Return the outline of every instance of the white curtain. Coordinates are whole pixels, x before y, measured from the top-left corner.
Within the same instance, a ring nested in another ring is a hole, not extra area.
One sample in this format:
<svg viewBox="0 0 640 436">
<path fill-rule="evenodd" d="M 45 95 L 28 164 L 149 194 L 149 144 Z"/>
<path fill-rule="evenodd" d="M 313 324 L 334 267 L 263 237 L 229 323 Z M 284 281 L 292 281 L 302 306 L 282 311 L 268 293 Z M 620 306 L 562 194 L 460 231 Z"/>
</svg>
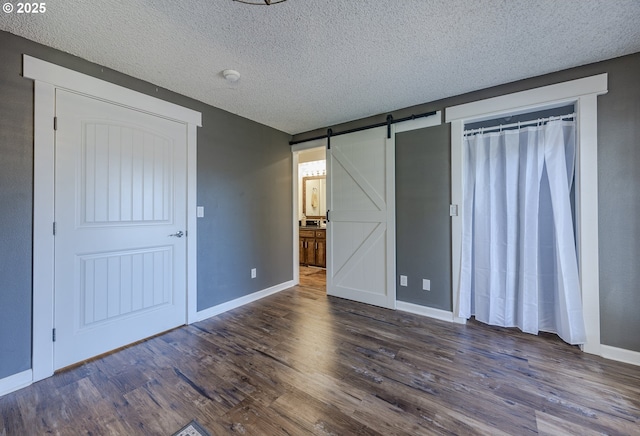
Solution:
<svg viewBox="0 0 640 436">
<path fill-rule="evenodd" d="M 540 331 L 556 333 L 569 344 L 580 344 L 586 341 L 582 309 L 570 192 L 573 179 L 575 154 L 575 121 L 552 121 L 542 125 L 498 132 L 467 135 L 464 142 L 465 165 L 463 233 L 459 316 L 465 318 L 475 315 L 476 320 L 493 325 L 519 328 L 524 332 L 536 334 Z"/>
</svg>

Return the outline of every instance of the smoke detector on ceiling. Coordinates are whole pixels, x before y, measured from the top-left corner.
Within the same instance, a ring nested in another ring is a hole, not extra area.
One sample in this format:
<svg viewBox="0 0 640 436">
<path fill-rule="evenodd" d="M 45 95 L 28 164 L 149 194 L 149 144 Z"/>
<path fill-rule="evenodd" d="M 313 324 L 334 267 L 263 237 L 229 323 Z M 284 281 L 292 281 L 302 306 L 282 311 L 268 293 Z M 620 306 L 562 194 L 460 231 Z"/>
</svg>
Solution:
<svg viewBox="0 0 640 436">
<path fill-rule="evenodd" d="M 240 77 L 240 73 L 238 71 L 230 69 L 227 69 L 222 72 L 223 77 L 229 82 L 234 83 L 238 81 Z"/>
</svg>

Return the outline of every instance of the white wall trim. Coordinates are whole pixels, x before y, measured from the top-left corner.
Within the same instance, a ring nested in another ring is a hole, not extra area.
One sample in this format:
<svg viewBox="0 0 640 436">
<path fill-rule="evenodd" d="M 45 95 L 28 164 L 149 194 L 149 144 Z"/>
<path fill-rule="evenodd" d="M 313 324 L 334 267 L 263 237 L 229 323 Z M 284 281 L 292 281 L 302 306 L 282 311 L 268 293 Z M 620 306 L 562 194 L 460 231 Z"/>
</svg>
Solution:
<svg viewBox="0 0 640 436">
<path fill-rule="evenodd" d="M 576 103 L 576 113 L 578 114 L 577 131 L 578 146 L 576 150 L 576 165 L 575 169 L 576 187 L 576 229 L 579 270 L 587 342 L 581 347 L 585 352 L 597 355 L 601 354 L 599 276 L 598 171 L 597 114 L 597 93 L 579 96 Z"/>
<path fill-rule="evenodd" d="M 0 379 L 0 397 L 10 393 L 28 386 L 32 384 L 33 377 L 32 370 L 31 369 Z"/>
<path fill-rule="evenodd" d="M 201 321 L 228 311 L 238 308 L 266 297 L 290 288 L 295 285 L 294 280 L 285 282 L 260 291 L 257 291 L 248 295 L 226 302 L 198 312 L 196 317 L 196 321 Z"/>
<path fill-rule="evenodd" d="M 187 322 L 194 322 L 197 310 L 197 245 L 196 205 L 197 191 L 197 162 L 196 158 L 197 144 L 197 127 L 202 125 L 200 113 L 147 95 L 25 55 L 23 59 L 24 77 L 35 80 L 34 95 L 34 215 L 33 242 L 33 301 L 32 378 L 35 382 L 54 374 L 52 331 L 54 324 L 54 241 L 52 233 L 52 224 L 54 220 L 54 141 L 53 118 L 55 114 L 55 89 L 63 89 L 182 123 L 186 125 L 187 147 L 187 230 L 188 234 L 187 253 Z"/>
<path fill-rule="evenodd" d="M 397 301 L 396 305 L 396 309 L 402 311 L 427 317 L 440 320 L 454 323 L 465 324 L 467 320 L 453 316 L 453 312 L 416 304 L 402 301 Z"/>
<path fill-rule="evenodd" d="M 607 92 L 607 73 L 593 76 L 446 108 L 446 121 L 451 123 L 451 147 L 452 203 L 458 205 L 459 216 L 452 218 L 452 264 L 454 313 L 458 313 L 459 307 L 460 266 L 462 239 L 462 221 L 465 213 L 462 200 L 463 172 L 463 131 L 465 123 L 479 121 L 502 115 L 542 109 L 572 103 L 576 105 L 578 136 L 576 163 L 576 211 L 578 258 L 587 341 L 582 348 L 585 352 L 601 355 L 600 335 L 598 233 L 597 160 L 597 96 Z"/>
<path fill-rule="evenodd" d="M 186 318 L 187 324 L 193 323 L 197 317 L 197 125 L 190 123 L 187 126 L 187 215 L 186 219 L 187 223 L 187 244 L 186 248 L 187 262 L 186 268 L 187 278 L 187 311 Z"/>
<path fill-rule="evenodd" d="M 446 123 L 455 120 L 480 121 L 484 118 L 491 118 L 506 112 L 513 113 L 517 111 L 527 111 L 549 105 L 554 106 L 566 102 L 570 103 L 576 100 L 579 96 L 591 94 L 601 95 L 607 92 L 607 73 L 597 75 L 509 94 L 450 107 L 445 109 Z"/>
<path fill-rule="evenodd" d="M 34 194 L 33 217 L 33 267 L 32 358 L 33 382 L 51 376 L 54 371 L 54 345 L 51 338 L 54 321 L 54 239 L 52 231 L 52 224 L 54 220 L 54 138 L 51 122 L 55 113 L 55 87 L 49 84 L 36 81 L 34 90 L 35 94 L 34 106 Z"/>
<path fill-rule="evenodd" d="M 299 155 L 299 151 L 292 151 L 292 170 L 293 188 L 292 186 L 293 196 L 292 200 L 293 208 L 292 222 L 293 224 L 293 264 L 292 268 L 293 274 L 293 283 L 296 285 L 300 283 L 300 271 L 299 264 L 300 260 L 299 239 L 299 217 L 298 219 L 299 199 Z"/>
<path fill-rule="evenodd" d="M 53 85 L 57 88 L 73 91 L 145 112 L 184 123 L 202 126 L 201 113 L 191 109 L 187 108 L 110 83 L 27 55 L 23 55 L 23 77 Z"/>
<path fill-rule="evenodd" d="M 385 146 L 386 152 L 386 189 L 387 193 L 386 198 L 386 217 L 387 235 L 386 239 L 387 251 L 387 291 L 388 293 L 387 306 L 393 309 L 397 309 L 397 250 L 396 227 L 396 165 L 395 161 L 396 151 L 396 135 L 398 126 L 395 124 L 391 126 L 390 138 L 387 138 Z"/>
<path fill-rule="evenodd" d="M 454 145 L 454 138 L 457 140 L 463 136 L 464 124 L 463 120 L 456 120 L 451 123 L 451 204 L 457 205 L 458 214 L 451 217 L 451 223 L 452 289 L 452 309 L 455 314 L 459 314 L 459 294 L 461 270 L 462 224 L 463 203 L 463 164 L 462 143 Z"/>
<path fill-rule="evenodd" d="M 617 361 L 640 366 L 640 352 L 633 351 L 625 349 L 614 347 L 606 345 L 600 345 L 601 352 L 601 356 L 605 358 Z"/>
</svg>

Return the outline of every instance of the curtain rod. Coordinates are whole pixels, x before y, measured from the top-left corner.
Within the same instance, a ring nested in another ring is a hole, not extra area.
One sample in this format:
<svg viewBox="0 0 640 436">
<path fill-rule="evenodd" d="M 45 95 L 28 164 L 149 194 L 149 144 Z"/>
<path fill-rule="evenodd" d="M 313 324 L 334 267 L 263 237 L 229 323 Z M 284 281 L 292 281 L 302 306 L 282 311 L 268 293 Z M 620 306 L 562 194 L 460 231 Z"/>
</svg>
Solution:
<svg viewBox="0 0 640 436">
<path fill-rule="evenodd" d="M 394 120 L 391 114 L 387 115 L 387 121 L 351 129 L 339 132 L 333 132 L 332 129 L 328 129 L 326 134 L 302 140 L 294 141 L 290 141 L 288 145 L 294 145 L 306 142 L 347 134 L 379 127 L 386 126 L 390 127 L 391 124 L 398 123 L 424 117 L 428 117 L 436 114 L 438 111 L 433 111 L 416 115 L 412 115 L 400 119 Z M 390 129 L 387 134 L 390 135 Z"/>
<path fill-rule="evenodd" d="M 518 122 L 504 125 L 500 125 L 488 127 L 483 127 L 475 129 L 466 130 L 462 133 L 465 135 L 471 135 L 479 133 L 484 133 L 488 131 L 497 130 L 510 129 L 508 128 L 518 127 L 518 128 L 530 125 L 548 123 L 546 122 L 552 121 L 561 120 L 575 117 L 575 112 L 573 113 L 560 116 L 553 116 L 545 118 L 540 118 L 528 121 Z"/>
</svg>

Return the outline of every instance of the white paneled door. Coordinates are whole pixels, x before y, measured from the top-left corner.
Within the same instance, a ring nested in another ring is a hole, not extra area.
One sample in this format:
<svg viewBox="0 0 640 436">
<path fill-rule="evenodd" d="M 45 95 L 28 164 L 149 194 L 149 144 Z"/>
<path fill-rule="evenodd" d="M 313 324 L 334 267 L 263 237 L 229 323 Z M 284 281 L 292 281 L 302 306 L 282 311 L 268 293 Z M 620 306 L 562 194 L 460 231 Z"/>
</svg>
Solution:
<svg viewBox="0 0 640 436">
<path fill-rule="evenodd" d="M 327 294 L 383 307 L 395 308 L 395 157 L 394 134 L 388 140 L 386 126 L 330 138 L 330 145 L 327 151 L 327 197 L 329 211 L 327 237 Z"/>
<path fill-rule="evenodd" d="M 56 90 L 55 183 L 55 323 L 54 366 L 58 369 L 184 324 L 186 318 L 186 125 L 70 92 Z"/>
</svg>

